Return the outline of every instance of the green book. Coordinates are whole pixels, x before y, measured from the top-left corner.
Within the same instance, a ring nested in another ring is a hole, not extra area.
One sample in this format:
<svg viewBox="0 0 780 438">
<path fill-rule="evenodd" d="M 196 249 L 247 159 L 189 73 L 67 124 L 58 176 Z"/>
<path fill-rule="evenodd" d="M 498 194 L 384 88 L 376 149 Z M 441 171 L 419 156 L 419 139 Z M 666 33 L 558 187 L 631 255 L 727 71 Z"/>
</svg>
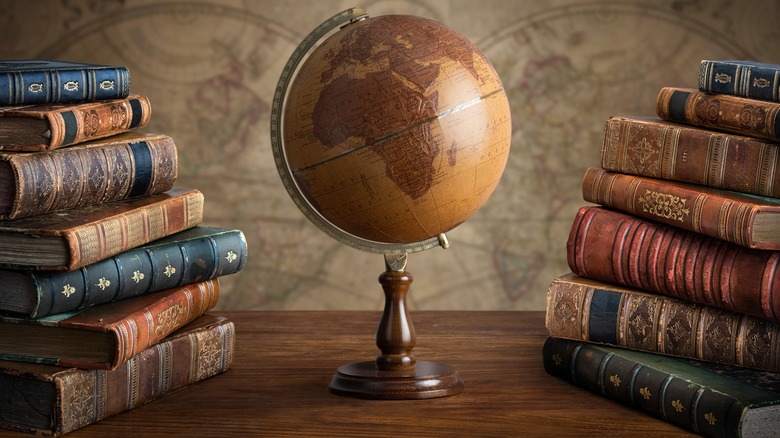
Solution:
<svg viewBox="0 0 780 438">
<path fill-rule="evenodd" d="M 743 437 L 776 436 L 780 430 L 780 374 L 733 366 L 689 360 L 550 337 L 543 346 L 544 367 L 549 374 L 638 410 L 643 411 L 704 436 L 721 437 Z"/>
</svg>

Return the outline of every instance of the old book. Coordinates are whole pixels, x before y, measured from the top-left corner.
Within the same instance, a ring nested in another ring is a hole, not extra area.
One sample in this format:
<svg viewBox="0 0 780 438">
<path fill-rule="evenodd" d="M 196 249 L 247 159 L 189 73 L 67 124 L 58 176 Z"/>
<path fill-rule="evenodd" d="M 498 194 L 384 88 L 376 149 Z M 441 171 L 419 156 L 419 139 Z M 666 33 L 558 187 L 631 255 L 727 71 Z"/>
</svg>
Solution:
<svg viewBox="0 0 780 438">
<path fill-rule="evenodd" d="M 591 167 L 586 172 L 582 184 L 583 200 L 605 206 L 641 217 L 752 248 L 780 250 L 780 199 L 758 196 L 682 183 L 611 172 Z"/>
<path fill-rule="evenodd" d="M 601 153 L 601 167 L 606 170 L 667 180 L 671 180 L 747 193 L 780 198 L 780 145 L 750 137 L 718 132 L 670 122 L 657 118 L 623 117 L 612 117 L 606 122 Z"/>
<path fill-rule="evenodd" d="M 780 264 L 780 252 L 746 248 L 729 242 L 599 207 L 583 207 L 577 212 L 567 243 L 567 259 L 571 271 L 580 276 L 604 282 L 652 292 L 776 321 L 780 320 L 780 275 L 777 271 Z"/>
<path fill-rule="evenodd" d="M 543 347 L 543 364 L 547 373 L 587 390 L 662 419 L 704 436 L 717 437 L 775 437 L 780 426 L 780 374 L 737 367 L 685 360 L 665 356 L 549 337 Z"/>
<path fill-rule="evenodd" d="M 115 369 L 124 363 L 214 307 L 219 297 L 219 284 L 217 278 L 124 300 L 95 306 L 79 312 L 60 314 L 35 319 L 0 316 L 0 359 L 88 369 Z"/>
<path fill-rule="evenodd" d="M 196 190 L 173 189 L 165 193 L 88 206 L 14 220 L 0 221 L 0 266 L 13 269 L 75 270 L 160 238 L 199 225 L 203 216 L 203 194 Z"/>
<path fill-rule="evenodd" d="M 780 118 L 778 114 L 780 110 L 780 103 L 752 99 L 729 95 L 706 93 L 693 89 L 666 87 L 659 92 L 657 100 L 656 112 L 658 116 L 665 120 L 757 138 L 773 141 L 780 141 Z"/>
<path fill-rule="evenodd" d="M 780 324 L 769 320 L 655 294 L 646 293 L 568 274 L 555 279 L 550 285 L 547 292 L 546 328 L 550 336 L 584 341 L 648 352 L 778 372 L 780 368 Z"/>
<path fill-rule="evenodd" d="M 120 300 L 236 273 L 242 269 L 247 260 L 247 244 L 243 233 L 239 230 L 198 226 L 161 239 L 73 271 L 34 271 L 0 270 L 0 311 L 33 318 L 78 310 L 94 305 Z"/>
<path fill-rule="evenodd" d="M 4 361 L 0 361 L 0 402 L 0 427 L 45 436 L 59 436 L 137 407 L 175 391 L 227 371 L 233 365 L 235 330 L 233 323 L 223 317 L 206 314 L 158 343 L 152 346 L 113 371 L 101 370 L 97 371 Z"/>
<path fill-rule="evenodd" d="M 46 103 L 62 103 L 117 99 L 128 97 L 130 86 L 130 76 L 127 67 L 53 60 L 1 60 L 0 65 L 0 106 L 24 105 Z"/>
<path fill-rule="evenodd" d="M 698 78 L 698 87 L 701 91 L 726 94 L 776 102 L 780 101 L 780 65 L 744 60 L 701 60 Z"/>
<path fill-rule="evenodd" d="M 18 152 L 0 152 L 0 219 L 12 219 L 88 205 L 110 202 L 136 196 L 156 194 L 171 190 L 177 178 L 177 149 L 173 140 L 165 135 L 131 132 L 58 150 L 34 153 Z"/>
<path fill-rule="evenodd" d="M 47 104 L 7 107 L 0 107 L 0 150 L 29 152 L 51 150 L 117 134 L 147 125 L 151 115 L 151 106 L 148 98 L 144 96 L 131 96 L 124 99 L 66 104 Z"/>
</svg>

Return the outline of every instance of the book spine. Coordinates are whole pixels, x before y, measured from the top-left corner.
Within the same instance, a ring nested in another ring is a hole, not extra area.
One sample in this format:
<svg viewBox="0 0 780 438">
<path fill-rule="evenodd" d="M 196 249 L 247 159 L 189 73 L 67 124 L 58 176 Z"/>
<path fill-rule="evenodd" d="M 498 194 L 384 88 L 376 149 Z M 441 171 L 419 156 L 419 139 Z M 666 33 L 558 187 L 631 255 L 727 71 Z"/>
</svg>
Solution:
<svg viewBox="0 0 780 438">
<path fill-rule="evenodd" d="M 617 117 L 612 117 L 605 124 L 601 155 L 601 167 L 605 170 L 660 179 L 677 181 L 759 195 L 780 198 L 780 145 L 751 138 L 669 123 L 658 120 L 659 122 Z"/>
<path fill-rule="evenodd" d="M 769 102 L 727 95 L 705 93 L 697 90 L 666 87 L 659 92 L 657 100 L 656 112 L 659 117 L 669 121 L 701 127 L 724 131 L 736 134 L 773 141 L 780 141 L 780 103 Z"/>
<path fill-rule="evenodd" d="M 780 95 L 778 88 L 780 84 L 780 68 L 768 65 L 753 65 L 732 61 L 702 60 L 700 66 L 698 81 L 698 86 L 701 91 L 706 92 L 726 94 L 776 102 L 780 101 Z"/>
<path fill-rule="evenodd" d="M 128 97 L 130 88 L 129 71 L 126 67 L 114 67 L 107 66 L 78 69 L 56 69 L 35 71 L 13 72 L 0 74 L 0 106 L 24 105 L 48 103 L 65 103 L 101 100 L 119 99 Z"/>
<path fill-rule="evenodd" d="M 656 295 L 619 290 L 606 284 L 600 286 L 583 284 L 557 279 L 551 283 L 547 293 L 547 313 L 546 326 L 550 336 L 610 345 L 648 352 L 778 372 L 780 368 L 780 325 L 771 321 L 708 306 L 701 305 Z"/>
<path fill-rule="evenodd" d="M 158 344 L 144 351 L 115 370 L 77 371 L 63 375 L 58 381 L 56 393 L 58 410 L 54 417 L 57 433 L 64 434 L 136 407 L 207 378 L 223 373 L 231 367 L 234 354 L 235 329 L 233 323 L 227 322 Z"/>
<path fill-rule="evenodd" d="M 235 273 L 243 268 L 247 255 L 247 245 L 243 233 L 237 230 L 162 245 L 133 249 L 74 271 L 43 271 L 30 273 L 36 288 L 37 307 L 29 317 L 35 318 L 78 310 L 91 306 L 147 294 Z"/>
<path fill-rule="evenodd" d="M 219 284 L 217 278 L 165 291 L 158 292 L 159 298 L 152 304 L 143 309 L 128 315 L 108 329 L 113 333 L 116 343 L 116 351 L 113 359 L 109 364 L 92 363 L 59 359 L 57 365 L 66 367 L 87 368 L 94 368 L 103 366 L 110 370 L 115 369 L 143 351 L 155 344 L 178 329 L 191 322 L 215 306 L 219 297 Z M 59 324 L 62 328 L 72 328 L 85 329 L 80 323 L 71 323 L 64 321 Z"/>
<path fill-rule="evenodd" d="M 204 200 L 201 192 L 193 191 L 182 196 L 169 198 L 165 201 L 96 222 L 74 228 L 66 234 L 70 249 L 70 262 L 65 270 L 74 270 L 99 261 L 174 233 L 196 226 L 202 221 Z"/>
<path fill-rule="evenodd" d="M 651 179 L 605 171 L 601 169 L 589 168 L 583 178 L 582 191 L 584 200 L 612 208 L 641 217 L 709 236 L 725 240 L 745 247 L 778 250 L 780 246 L 775 244 L 755 241 L 751 233 L 752 225 L 756 215 L 762 209 L 754 204 L 729 199 L 700 191 L 695 188 Z"/>
<path fill-rule="evenodd" d="M 543 362 L 546 373 L 589 391 L 647 413 L 684 428 L 706 436 L 738 436 L 743 406 L 742 402 L 713 388 L 704 387 L 690 382 L 673 374 L 602 349 L 595 345 L 550 337 L 543 346 Z"/>
<path fill-rule="evenodd" d="M 9 155 L 8 162 L 12 167 L 16 182 L 15 196 L 10 211 L 4 215 L 0 215 L 0 219 L 14 219 L 54 211 L 114 201 L 136 196 L 162 193 L 171 189 L 177 177 L 177 147 L 170 137 L 162 136 L 139 142 L 115 143 L 98 146 L 68 148 L 50 152 L 27 154 L 22 153 Z"/>
<path fill-rule="evenodd" d="M 91 140 L 107 137 L 147 125 L 151 116 L 151 106 L 149 100 L 146 96 L 133 96 L 126 99 L 106 101 L 100 101 L 89 104 L 82 105 L 75 109 L 53 111 L 46 114 L 51 128 L 51 134 L 48 149 L 54 149 Z"/>
<path fill-rule="evenodd" d="M 591 279 L 656 293 L 776 321 L 780 315 L 780 276 L 777 271 L 780 263 L 780 252 L 745 248 L 725 241 L 668 226 L 629 215 L 596 207 L 583 207 L 577 212 L 567 243 L 567 261 L 574 274 Z"/>
</svg>

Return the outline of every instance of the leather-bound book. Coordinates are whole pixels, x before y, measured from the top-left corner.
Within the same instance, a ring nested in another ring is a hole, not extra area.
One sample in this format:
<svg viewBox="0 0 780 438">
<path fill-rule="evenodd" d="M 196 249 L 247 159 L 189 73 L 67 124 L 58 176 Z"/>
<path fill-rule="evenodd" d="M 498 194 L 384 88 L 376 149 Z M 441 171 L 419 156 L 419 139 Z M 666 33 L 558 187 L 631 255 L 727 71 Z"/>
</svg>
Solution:
<svg viewBox="0 0 780 438">
<path fill-rule="evenodd" d="M 169 136 L 132 132 L 49 152 L 28 153 L 24 152 L 0 152 L 0 219 L 13 219 L 55 211 L 114 201 L 137 196 L 156 194 L 171 190 L 177 178 L 177 151 L 175 143 Z"/>
<path fill-rule="evenodd" d="M 201 192 L 194 190 L 173 189 L 165 193 L 88 206 L 12 220 L 0 221 L 0 266 L 17 269 L 74 270 L 169 235 L 194 227 L 202 221 L 204 200 Z"/>
<path fill-rule="evenodd" d="M 26 60 L 0 60 L 0 106 L 22 105 L 48 103 L 65 103 L 115 99 L 128 97 L 130 88 L 130 71 L 124 66 L 105 65 L 56 60 Z"/>
<path fill-rule="evenodd" d="M 780 101 L 780 65 L 744 60 L 701 60 L 698 78 L 698 87 L 700 91 L 733 95 L 776 102 Z"/>
<path fill-rule="evenodd" d="M 115 369 L 175 331 L 199 317 L 216 305 L 219 295 L 219 284 L 217 278 L 129 299 L 95 306 L 79 312 L 53 315 L 48 317 L 33 319 L 0 316 L 0 359 L 90 369 Z"/>
<path fill-rule="evenodd" d="M 588 168 L 583 179 L 582 190 L 584 200 L 662 223 L 731 242 L 746 247 L 773 250 L 780 250 L 780 199 L 764 197 L 676 182 L 605 171 L 597 168 Z"/>
<path fill-rule="evenodd" d="M 148 97 L 135 95 L 124 99 L 67 104 L 46 104 L 11 107 L 0 107 L 0 151 L 22 151 L 29 152 L 51 150 L 117 134 L 147 125 L 151 115 L 151 106 Z"/>
<path fill-rule="evenodd" d="M 780 429 L 780 375 L 775 373 L 689 360 L 550 337 L 543 346 L 543 364 L 547 373 L 582 388 L 704 436 L 713 437 L 773 437 Z"/>
<path fill-rule="evenodd" d="M 571 271 L 580 276 L 604 282 L 652 292 L 777 321 L 780 314 L 780 275 L 777 271 L 780 264 L 780 252 L 746 248 L 720 239 L 713 238 L 623 213 L 598 207 L 583 207 L 577 212 L 567 243 L 567 259 Z"/>
<path fill-rule="evenodd" d="M 658 116 L 665 120 L 747 136 L 773 141 L 780 141 L 780 103 L 759 100 L 723 94 L 706 93 L 693 89 L 666 87 L 659 92 L 657 100 L 656 112 Z"/>
<path fill-rule="evenodd" d="M 621 117 L 611 117 L 605 125 L 601 154 L 601 167 L 611 171 L 677 181 L 746 193 L 780 198 L 780 144 L 755 138 L 726 133 L 665 121 L 659 118 Z"/>
<path fill-rule="evenodd" d="M 234 355 L 235 329 L 233 323 L 222 317 L 207 314 L 142 352 L 115 370 L 87 370 L 17 362 L 0 361 L 0 404 L 0 427 L 45 436 L 59 436 L 137 407 L 195 383 L 220 374 L 230 369 Z"/>
<path fill-rule="evenodd" d="M 549 286 L 547 294 L 546 328 L 550 336 L 627 348 L 635 350 L 776 372 L 780 372 L 780 324 L 774 321 L 659 295 L 642 292 L 569 274 L 555 279 Z"/>
<path fill-rule="evenodd" d="M 197 226 L 73 271 L 34 271 L 0 270 L 0 311 L 26 317 L 37 318 L 58 313 L 71 312 L 95 305 L 129 298 L 192 283 L 235 273 L 242 269 L 247 259 L 247 244 L 244 234 L 239 230 L 211 227 Z"/>
</svg>

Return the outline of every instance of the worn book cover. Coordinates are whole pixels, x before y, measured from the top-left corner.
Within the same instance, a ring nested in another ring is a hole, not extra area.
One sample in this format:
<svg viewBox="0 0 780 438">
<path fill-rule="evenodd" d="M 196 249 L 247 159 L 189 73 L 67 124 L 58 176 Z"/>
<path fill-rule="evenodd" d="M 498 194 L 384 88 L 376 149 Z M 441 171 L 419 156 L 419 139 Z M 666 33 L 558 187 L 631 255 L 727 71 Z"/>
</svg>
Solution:
<svg viewBox="0 0 780 438">
<path fill-rule="evenodd" d="M 130 359 L 203 314 L 215 306 L 219 296 L 219 284 L 217 278 L 116 302 L 99 305 L 77 312 L 60 314 L 35 319 L 0 316 L 0 359 L 91 369 L 115 369 Z M 142 274 L 137 272 L 132 275 L 138 279 Z"/>
<path fill-rule="evenodd" d="M 15 269 L 74 270 L 177 232 L 196 226 L 203 220 L 203 194 L 196 190 L 173 189 L 165 193 L 128 199 L 12 220 L 0 221 L 0 266 Z"/>
<path fill-rule="evenodd" d="M 142 405 L 172 392 L 227 371 L 232 365 L 234 354 L 235 330 L 233 323 L 223 317 L 207 314 L 140 353 L 115 370 L 87 370 L 17 362 L 0 361 L 0 423 L 0 427 L 45 436 L 59 436 Z"/>
<path fill-rule="evenodd" d="M 232 274 L 241 270 L 247 261 L 247 244 L 244 234 L 239 230 L 215 227 L 197 226 L 73 271 L 36 271 L 0 270 L 0 311 L 33 318 L 78 310 L 95 305 L 129 298 L 200 281 Z"/>
<path fill-rule="evenodd" d="M 130 75 L 127 67 L 56 60 L 39 60 L 26 59 L 22 60 L 0 60 L 0 106 L 22 105 L 48 103 L 65 103 L 115 99 L 128 97 L 130 88 Z"/>
<path fill-rule="evenodd" d="M 51 150 L 117 134 L 147 125 L 151 115 L 151 106 L 148 97 L 135 95 L 124 99 L 67 104 L 48 104 L 6 107 L 0 107 L 0 151 L 22 151 L 29 152 Z"/>
<path fill-rule="evenodd" d="M 172 138 L 166 135 L 132 132 L 117 135 L 54 151 L 29 153 L 25 152 L 0 152 L 0 220 L 20 218 L 50 212 L 115 201 L 131 197 L 156 194 L 171 190 L 177 178 L 177 148 Z"/>
<path fill-rule="evenodd" d="M 698 78 L 698 88 L 702 91 L 707 92 L 733 95 L 776 102 L 780 101 L 780 65 L 746 60 L 701 60 Z"/>
</svg>

